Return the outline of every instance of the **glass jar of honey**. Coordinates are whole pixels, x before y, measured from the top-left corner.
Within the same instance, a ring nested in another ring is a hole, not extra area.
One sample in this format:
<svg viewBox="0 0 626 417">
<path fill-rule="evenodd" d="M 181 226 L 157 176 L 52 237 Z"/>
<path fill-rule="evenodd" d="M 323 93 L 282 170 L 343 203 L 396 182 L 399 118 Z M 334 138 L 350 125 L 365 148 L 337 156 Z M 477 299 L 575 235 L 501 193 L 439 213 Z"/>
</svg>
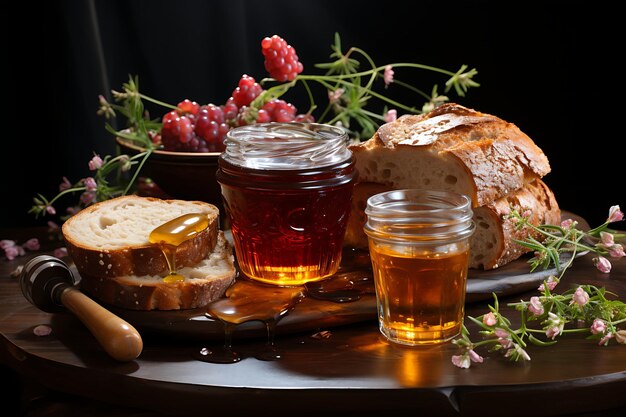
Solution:
<svg viewBox="0 0 626 417">
<path fill-rule="evenodd" d="M 376 293 L 380 331 L 390 341 L 406 345 L 420 345 L 440 343 L 452 339 L 460 333 L 463 322 L 469 255 L 469 239 L 475 229 L 470 199 L 465 195 L 451 192 L 413 189 L 384 192 L 370 197 L 365 211 L 367 219 L 364 229 L 368 237 Z"/>
<path fill-rule="evenodd" d="M 300 285 L 328 277 L 336 272 L 340 264 L 344 236 L 350 211 L 352 191 L 356 176 L 354 157 L 348 147 L 349 139 L 344 130 L 334 126 L 312 123 L 264 123 L 234 128 L 227 134 L 226 149 L 219 158 L 217 179 L 221 187 L 225 210 L 229 217 L 237 261 L 242 272 L 252 279 L 281 286 Z"/>
</svg>

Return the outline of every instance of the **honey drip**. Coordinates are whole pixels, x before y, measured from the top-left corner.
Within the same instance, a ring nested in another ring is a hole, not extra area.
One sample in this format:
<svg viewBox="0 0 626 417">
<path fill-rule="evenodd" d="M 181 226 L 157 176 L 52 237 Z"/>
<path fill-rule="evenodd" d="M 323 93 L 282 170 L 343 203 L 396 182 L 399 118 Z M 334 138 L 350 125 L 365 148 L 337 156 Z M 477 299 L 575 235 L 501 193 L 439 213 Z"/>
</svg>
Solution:
<svg viewBox="0 0 626 417">
<path fill-rule="evenodd" d="M 276 326 L 285 317 L 307 296 L 316 299 L 340 303 L 356 301 L 364 294 L 375 294 L 370 262 L 368 253 L 346 249 L 343 253 L 343 263 L 338 273 L 322 281 L 312 282 L 302 286 L 283 287 L 266 284 L 240 277 L 226 292 L 226 297 L 215 301 L 207 306 L 206 318 L 222 321 L 225 333 L 224 345 L 220 347 L 203 347 L 194 355 L 198 360 L 215 363 L 235 363 L 241 360 L 242 356 L 232 348 L 232 337 L 237 326 L 250 321 L 261 321 L 266 325 L 267 341 L 264 348 L 254 353 L 254 357 L 260 360 L 278 360 L 284 355 L 275 345 Z"/>
<path fill-rule="evenodd" d="M 177 273 L 176 262 L 176 250 L 182 243 L 192 238 L 204 230 L 209 226 L 209 221 L 208 216 L 204 213 L 189 213 L 171 220 L 159 226 L 152 231 L 149 236 L 149 242 L 158 245 L 165 256 L 170 274 L 163 278 L 163 282 L 170 283 L 184 281 L 184 277 Z"/>
</svg>

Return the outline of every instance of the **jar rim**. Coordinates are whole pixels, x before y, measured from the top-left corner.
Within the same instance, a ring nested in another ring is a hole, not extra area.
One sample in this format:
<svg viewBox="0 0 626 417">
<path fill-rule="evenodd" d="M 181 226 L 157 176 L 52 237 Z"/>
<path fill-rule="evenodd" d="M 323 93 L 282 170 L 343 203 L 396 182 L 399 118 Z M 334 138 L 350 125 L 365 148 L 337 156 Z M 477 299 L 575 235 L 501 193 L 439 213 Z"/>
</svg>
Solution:
<svg viewBox="0 0 626 417">
<path fill-rule="evenodd" d="M 290 122 L 286 123 L 270 122 L 236 127 L 232 129 L 227 133 L 225 141 L 226 148 L 223 154 L 224 158 L 235 165 L 258 169 L 275 169 L 279 170 L 316 168 L 332 165 L 346 160 L 352 156 L 352 152 L 348 148 L 349 138 L 346 130 L 337 126 L 315 123 Z"/>
<path fill-rule="evenodd" d="M 475 231 L 471 199 L 467 195 L 452 191 L 417 189 L 403 189 L 387 191 L 371 196 L 367 201 L 365 212 L 367 219 L 364 229 L 367 235 L 378 239 L 391 240 L 400 239 L 404 240 L 430 242 L 439 242 L 466 239 Z"/>
<path fill-rule="evenodd" d="M 402 189 L 387 191 L 369 197 L 367 201 L 366 214 L 374 215 L 383 213 L 387 216 L 397 217 L 412 216 L 423 216 L 446 212 L 456 212 L 460 214 L 471 210 L 471 199 L 466 195 L 461 193 L 450 191 L 422 189 L 416 188 L 414 189 Z"/>
</svg>

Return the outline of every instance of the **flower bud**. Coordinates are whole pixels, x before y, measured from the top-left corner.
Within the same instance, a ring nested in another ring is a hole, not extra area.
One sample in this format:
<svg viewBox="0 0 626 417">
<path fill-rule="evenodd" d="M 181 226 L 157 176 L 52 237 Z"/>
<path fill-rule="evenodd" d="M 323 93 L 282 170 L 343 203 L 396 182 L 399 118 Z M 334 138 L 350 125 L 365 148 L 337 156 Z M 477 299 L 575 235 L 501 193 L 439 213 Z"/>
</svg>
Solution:
<svg viewBox="0 0 626 417">
<path fill-rule="evenodd" d="M 494 326 L 497 322 L 497 320 L 493 312 L 490 312 L 484 315 L 482 320 L 485 325 L 490 326 Z"/>
<path fill-rule="evenodd" d="M 531 297 L 530 302 L 528 306 L 528 309 L 533 315 L 538 316 L 542 315 L 544 313 L 544 309 L 543 305 L 540 300 L 538 296 L 535 296 Z"/>
<path fill-rule="evenodd" d="M 583 306 L 587 304 L 589 300 L 589 295 L 582 287 L 578 287 L 575 291 L 572 297 L 572 303 L 581 306 Z"/>
<path fill-rule="evenodd" d="M 594 334 L 601 334 L 605 332 L 607 328 L 606 323 L 601 319 L 595 318 L 590 328 L 591 333 Z"/>
<path fill-rule="evenodd" d="M 386 65 L 384 69 L 383 79 L 386 87 L 394 81 L 394 72 L 391 65 Z"/>
<path fill-rule="evenodd" d="M 614 205 L 616 206 L 611 206 L 609 211 L 609 215 L 607 219 L 607 223 L 611 223 L 623 220 L 624 216 L 623 212 L 620 210 L 620 206 L 618 205 Z"/>
<path fill-rule="evenodd" d="M 609 255 L 614 258 L 620 258 L 626 256 L 626 254 L 624 251 L 623 246 L 619 244 L 616 244 L 611 247 L 609 251 Z"/>
<path fill-rule="evenodd" d="M 94 171 L 98 169 L 103 165 L 103 161 L 101 157 L 99 155 L 95 155 L 89 162 L 88 164 L 89 170 Z"/>
<path fill-rule="evenodd" d="M 393 109 L 389 109 L 391 110 L 388 110 L 384 117 L 385 122 L 387 123 L 394 122 L 396 119 L 397 121 L 397 110 Z"/>
<path fill-rule="evenodd" d="M 611 270 L 612 266 L 609 260 L 605 258 L 602 256 L 598 256 L 598 257 L 591 259 L 598 270 L 604 273 L 609 273 Z"/>
</svg>

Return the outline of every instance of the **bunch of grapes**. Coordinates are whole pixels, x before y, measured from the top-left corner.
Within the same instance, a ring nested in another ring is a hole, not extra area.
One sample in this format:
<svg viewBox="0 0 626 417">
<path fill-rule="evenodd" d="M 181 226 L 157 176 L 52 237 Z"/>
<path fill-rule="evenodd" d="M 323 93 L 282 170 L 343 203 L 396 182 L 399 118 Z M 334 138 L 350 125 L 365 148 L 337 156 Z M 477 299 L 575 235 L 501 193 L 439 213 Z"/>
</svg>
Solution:
<svg viewBox="0 0 626 417">
<path fill-rule="evenodd" d="M 230 98 L 222 105 L 209 104 L 205 105 L 186 99 L 177 104 L 177 108 L 162 116 L 162 128 L 154 138 L 156 144 L 160 142 L 164 150 L 183 152 L 220 152 L 224 150 L 224 141 L 227 133 L 231 128 L 256 123 L 279 122 L 315 122 L 311 114 L 298 114 L 295 105 L 280 99 L 271 99 L 258 108 L 250 105 L 265 89 L 251 76 L 244 74 L 240 79 Z M 265 62 L 265 68 L 272 77 L 279 81 L 292 81 L 304 69 L 293 48 L 278 36 L 264 38 L 261 44 Z"/>
</svg>

